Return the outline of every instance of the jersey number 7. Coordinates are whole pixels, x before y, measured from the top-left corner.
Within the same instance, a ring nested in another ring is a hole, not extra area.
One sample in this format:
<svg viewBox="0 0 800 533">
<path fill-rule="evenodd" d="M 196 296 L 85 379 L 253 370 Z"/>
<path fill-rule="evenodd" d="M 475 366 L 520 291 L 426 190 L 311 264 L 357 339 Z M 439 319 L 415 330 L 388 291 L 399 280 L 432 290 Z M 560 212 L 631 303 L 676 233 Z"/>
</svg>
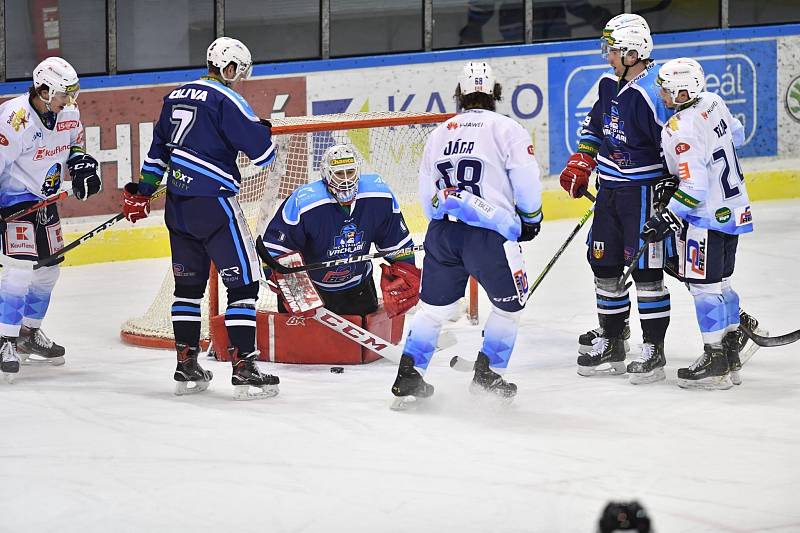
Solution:
<svg viewBox="0 0 800 533">
<path fill-rule="evenodd" d="M 438 162 L 435 165 L 440 174 L 440 177 L 437 182 L 437 187 L 441 190 L 447 188 L 457 188 L 461 190 L 466 190 L 477 196 L 481 197 L 480 187 L 479 183 L 482 176 L 483 166 L 483 162 L 477 159 L 468 158 L 458 159 L 455 165 L 450 159 Z"/>
<path fill-rule="evenodd" d="M 173 106 L 170 121 L 174 126 L 171 137 L 171 144 L 180 147 L 194 124 L 196 116 L 197 108 L 193 106 L 182 105 L 178 104 Z"/>
</svg>

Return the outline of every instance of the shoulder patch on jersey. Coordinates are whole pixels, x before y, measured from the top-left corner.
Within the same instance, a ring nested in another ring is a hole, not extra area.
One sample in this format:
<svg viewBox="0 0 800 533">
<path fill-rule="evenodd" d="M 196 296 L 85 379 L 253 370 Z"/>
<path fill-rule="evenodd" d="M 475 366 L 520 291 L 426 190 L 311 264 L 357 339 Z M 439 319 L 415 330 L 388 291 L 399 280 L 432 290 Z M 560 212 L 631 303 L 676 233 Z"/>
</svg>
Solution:
<svg viewBox="0 0 800 533">
<path fill-rule="evenodd" d="M 691 146 L 690 145 L 686 143 L 681 142 L 676 145 L 675 150 L 676 154 L 679 155 L 690 150 Z"/>
<path fill-rule="evenodd" d="M 9 142 L 7 138 L 1 132 L 0 135 L 0 146 L 8 146 L 9 144 Z"/>
<path fill-rule="evenodd" d="M 302 186 L 295 190 L 285 203 L 282 213 L 284 221 L 289 224 L 295 225 L 299 223 L 302 214 L 320 205 L 336 202 L 330 196 L 325 185 L 320 179 L 311 183 Z"/>
<path fill-rule="evenodd" d="M 534 146 L 533 145 L 529 145 L 527 148 L 527 152 L 532 156 L 536 155 L 535 154 Z"/>
<path fill-rule="evenodd" d="M 667 127 L 673 131 L 678 131 L 679 127 L 679 117 L 676 115 L 674 115 L 668 120 Z"/>
<path fill-rule="evenodd" d="M 21 128 L 23 129 L 26 127 L 30 119 L 30 113 L 24 108 L 20 108 L 11 114 L 6 123 L 13 128 L 17 133 Z"/>
</svg>

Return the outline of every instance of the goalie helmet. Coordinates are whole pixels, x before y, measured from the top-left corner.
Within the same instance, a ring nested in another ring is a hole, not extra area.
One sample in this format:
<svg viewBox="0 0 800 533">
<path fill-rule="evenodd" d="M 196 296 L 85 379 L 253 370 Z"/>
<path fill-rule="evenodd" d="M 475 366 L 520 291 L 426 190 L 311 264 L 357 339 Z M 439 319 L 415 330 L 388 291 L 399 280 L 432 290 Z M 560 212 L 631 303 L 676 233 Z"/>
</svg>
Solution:
<svg viewBox="0 0 800 533">
<path fill-rule="evenodd" d="M 610 37 L 613 31 L 620 28 L 633 27 L 639 27 L 644 29 L 649 35 L 650 31 L 648 23 L 644 18 L 636 14 L 623 13 L 612 18 L 608 21 L 603 31 L 603 34 L 601 38 L 601 49 L 603 57 L 606 57 L 608 52 L 608 37 Z"/>
<path fill-rule="evenodd" d="M 74 104 L 78 96 L 80 89 L 78 76 L 74 68 L 65 60 L 59 57 L 50 57 L 45 59 L 34 68 L 33 75 L 33 85 L 37 90 L 44 85 L 48 88 L 49 95 L 47 100 L 41 99 L 48 104 L 52 101 L 52 97 L 56 94 L 63 95 L 69 99 L 69 105 Z"/>
<path fill-rule="evenodd" d="M 690 58 L 678 58 L 669 61 L 660 67 L 657 79 L 656 84 L 669 93 L 672 98 L 673 102 L 677 103 L 677 98 L 681 91 L 687 91 L 689 100 L 680 104 L 684 104 L 693 100 L 705 89 L 705 77 L 703 68 L 698 62 Z"/>
<path fill-rule="evenodd" d="M 653 43 L 649 28 L 638 25 L 628 26 L 620 27 L 613 30 L 606 36 L 604 31 L 603 39 L 606 44 L 603 48 L 603 57 L 607 56 L 609 50 L 619 50 L 623 57 L 629 52 L 634 51 L 638 52 L 638 60 L 648 60 L 653 49 Z"/>
<path fill-rule="evenodd" d="M 248 48 L 239 40 L 228 37 L 220 37 L 213 41 L 209 46 L 207 50 L 207 60 L 210 64 L 219 69 L 222 77 L 226 82 L 231 83 L 241 80 L 245 80 L 249 78 L 252 72 L 252 57 Z M 233 62 L 236 66 L 236 72 L 233 78 L 227 78 L 224 73 L 224 68 Z"/>
<path fill-rule="evenodd" d="M 462 72 L 459 78 L 459 87 L 461 95 L 467 95 L 477 92 L 492 95 L 494 94 L 495 80 L 492 70 L 489 64 L 485 62 L 474 62 L 470 61 L 465 64 Z"/>
<path fill-rule="evenodd" d="M 338 144 L 327 149 L 322 158 L 320 167 L 322 178 L 331 194 L 341 203 L 348 203 L 354 200 L 357 191 L 360 174 L 358 161 L 355 151 L 348 145 Z"/>
</svg>

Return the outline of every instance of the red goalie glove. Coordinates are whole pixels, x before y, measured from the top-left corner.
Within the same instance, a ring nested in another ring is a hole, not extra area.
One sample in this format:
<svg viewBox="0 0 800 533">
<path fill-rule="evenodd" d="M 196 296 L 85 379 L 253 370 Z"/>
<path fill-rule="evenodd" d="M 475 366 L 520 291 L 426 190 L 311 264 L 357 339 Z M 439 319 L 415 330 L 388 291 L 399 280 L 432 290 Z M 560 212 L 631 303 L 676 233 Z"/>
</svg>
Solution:
<svg viewBox="0 0 800 533">
<path fill-rule="evenodd" d="M 384 308 L 390 318 L 403 314 L 415 306 L 419 299 L 421 272 L 416 266 L 405 262 L 398 262 L 391 264 L 381 264 L 382 274 L 380 285 L 382 291 Z"/>
</svg>

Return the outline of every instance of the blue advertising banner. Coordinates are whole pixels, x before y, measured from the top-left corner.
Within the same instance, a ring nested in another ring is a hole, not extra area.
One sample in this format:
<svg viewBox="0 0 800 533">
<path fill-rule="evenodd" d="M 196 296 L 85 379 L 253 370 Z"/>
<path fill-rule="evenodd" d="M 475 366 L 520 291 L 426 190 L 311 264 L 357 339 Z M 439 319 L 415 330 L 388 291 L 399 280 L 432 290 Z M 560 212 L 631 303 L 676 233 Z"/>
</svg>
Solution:
<svg viewBox="0 0 800 533">
<path fill-rule="evenodd" d="M 738 153 L 743 157 L 777 155 L 777 128 L 776 109 L 777 67 L 776 56 L 777 42 L 774 38 L 764 40 L 713 42 L 677 43 L 659 47 L 657 42 L 653 56 L 657 65 L 675 57 L 690 57 L 699 61 L 705 70 L 707 89 L 722 96 L 733 114 L 745 126 L 745 143 Z M 599 46 L 594 50 L 567 56 L 552 56 L 548 58 L 550 138 L 550 158 L 551 172 L 556 173 L 576 149 L 581 122 L 591 109 L 597 94 L 597 85 L 601 75 L 610 70 L 600 55 Z"/>
</svg>

